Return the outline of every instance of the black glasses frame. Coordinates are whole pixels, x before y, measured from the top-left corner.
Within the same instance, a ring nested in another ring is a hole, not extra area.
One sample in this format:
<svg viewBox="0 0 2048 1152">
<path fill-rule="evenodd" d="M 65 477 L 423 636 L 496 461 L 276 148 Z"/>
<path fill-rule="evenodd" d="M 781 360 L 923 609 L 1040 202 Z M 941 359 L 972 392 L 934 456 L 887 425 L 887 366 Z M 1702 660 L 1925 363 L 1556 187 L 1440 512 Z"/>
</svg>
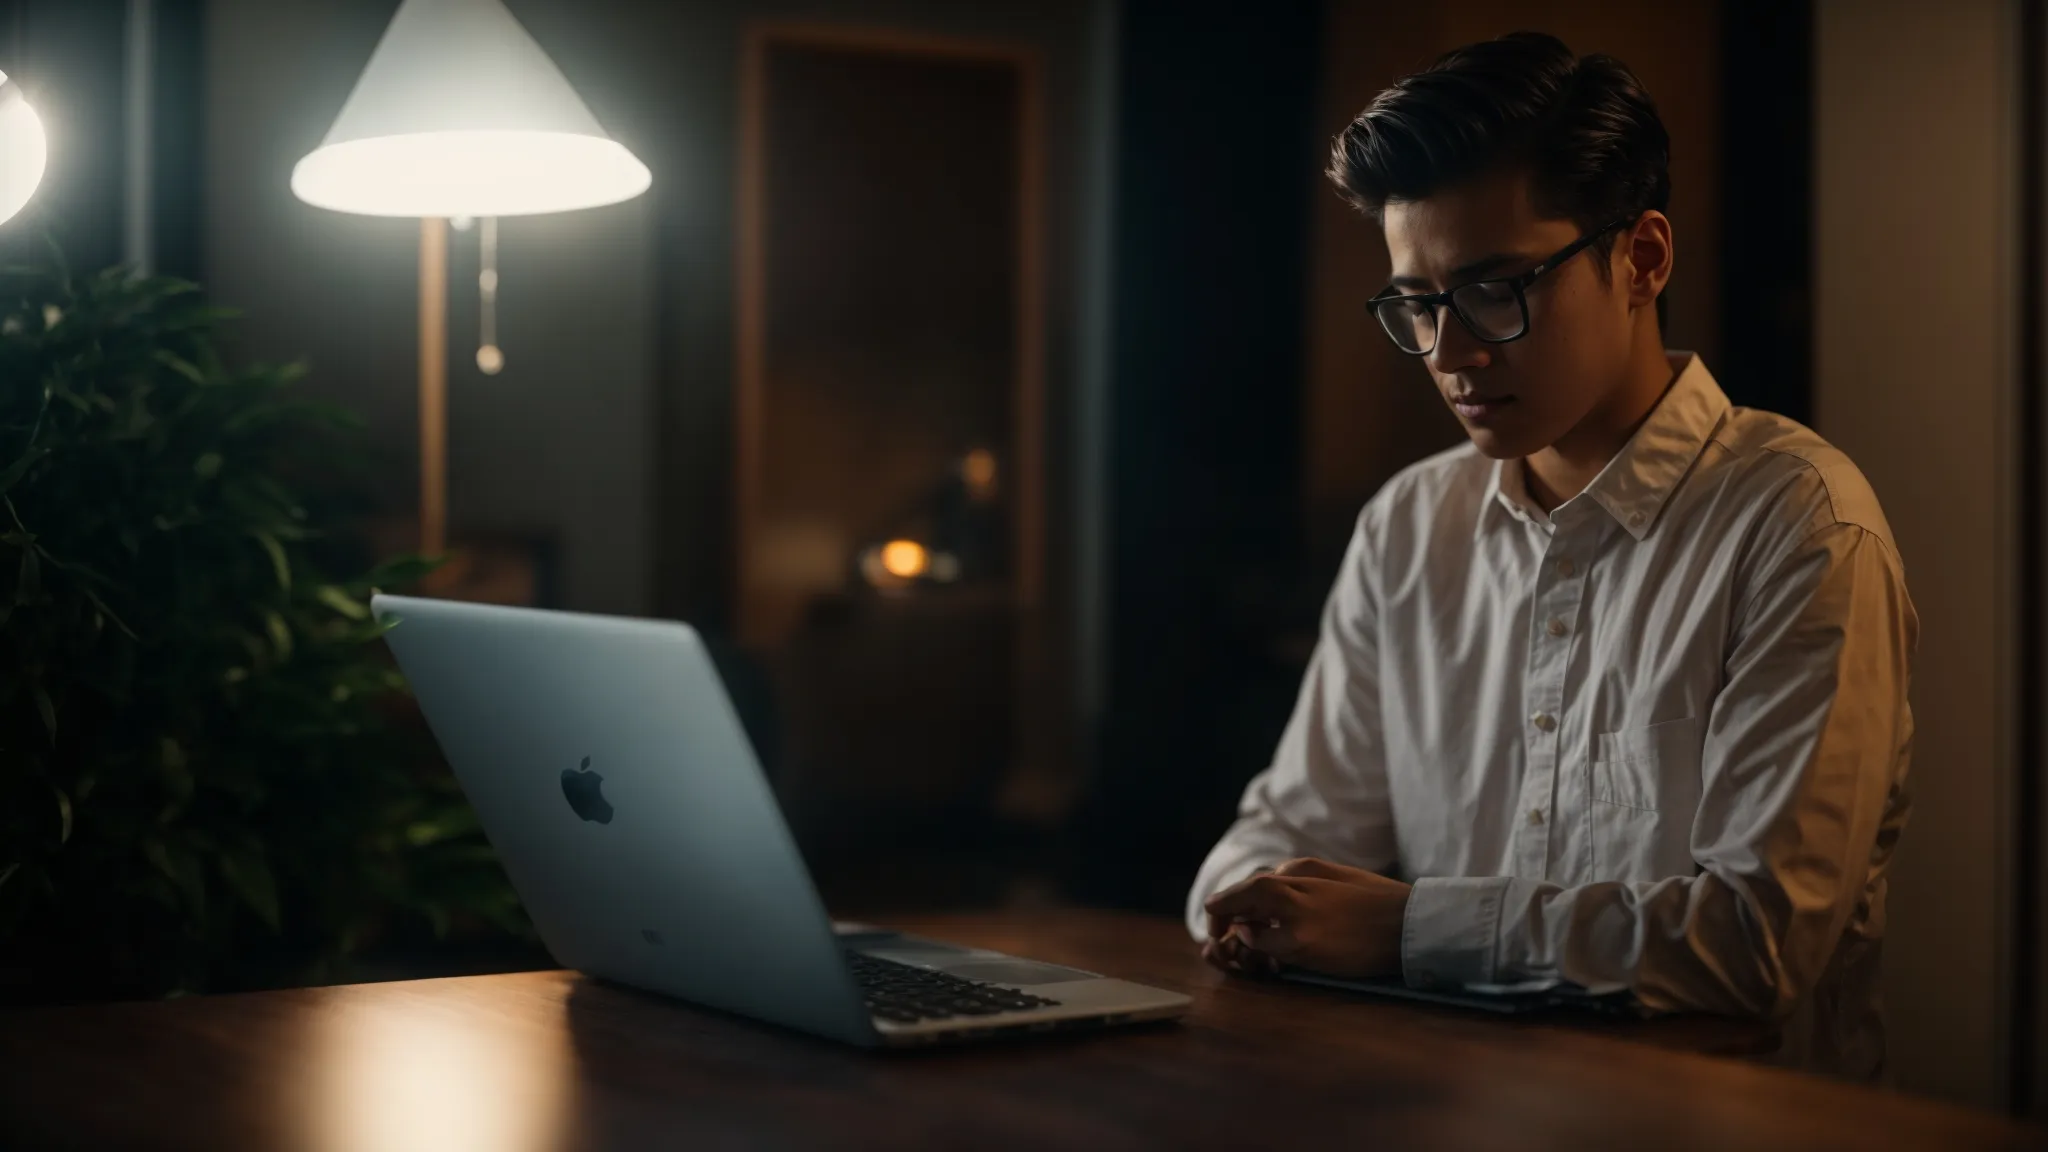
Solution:
<svg viewBox="0 0 2048 1152">
<path fill-rule="evenodd" d="M 1526 290 L 1544 275 L 1565 263 L 1600 238 L 1638 218 L 1638 214 L 1629 214 L 1582 236 L 1524 273 L 1513 276 L 1472 281 L 1441 292 L 1403 295 L 1379 294 L 1368 302 L 1382 329 L 1399 350 L 1410 355 L 1426 355 L 1433 351 L 1441 325 L 1436 321 L 1441 309 L 1448 307 L 1472 336 L 1485 343 L 1502 344 L 1518 340 L 1527 335 L 1530 327 Z M 1485 337 L 1457 301 L 1457 293 L 1474 287 L 1504 285 L 1511 289 L 1520 312 L 1520 326 L 1511 336 Z M 1396 302 L 1427 308 L 1432 320 L 1432 336 L 1428 346 L 1415 351 L 1403 346 L 1383 306 Z"/>
</svg>

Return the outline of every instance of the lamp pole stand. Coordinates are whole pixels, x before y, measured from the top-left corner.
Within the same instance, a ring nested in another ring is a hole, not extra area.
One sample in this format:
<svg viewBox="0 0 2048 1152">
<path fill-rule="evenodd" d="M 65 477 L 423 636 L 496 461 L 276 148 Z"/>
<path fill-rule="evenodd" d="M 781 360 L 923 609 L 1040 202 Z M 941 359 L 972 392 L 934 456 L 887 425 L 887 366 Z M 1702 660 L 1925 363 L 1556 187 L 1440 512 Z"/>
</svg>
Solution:
<svg viewBox="0 0 2048 1152">
<path fill-rule="evenodd" d="M 445 553 L 447 544 L 446 478 L 447 406 L 447 219 L 429 216 L 421 219 L 419 320 L 420 550 L 425 557 L 439 557 Z"/>
</svg>

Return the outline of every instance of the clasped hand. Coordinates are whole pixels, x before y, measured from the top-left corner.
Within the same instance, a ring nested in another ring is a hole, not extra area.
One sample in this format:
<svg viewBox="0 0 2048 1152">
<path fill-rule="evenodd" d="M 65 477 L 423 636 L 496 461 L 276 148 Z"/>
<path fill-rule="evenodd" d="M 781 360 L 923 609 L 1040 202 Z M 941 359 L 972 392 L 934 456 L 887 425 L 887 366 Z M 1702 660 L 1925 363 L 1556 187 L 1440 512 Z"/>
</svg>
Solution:
<svg viewBox="0 0 2048 1152">
<path fill-rule="evenodd" d="M 1299 858 L 1254 875 L 1207 898 L 1209 939 L 1203 944 L 1203 959 L 1229 973 L 1272 975 L 1283 965 L 1351 979 L 1400 973 L 1402 928 L 1411 885 L 1367 871 L 1314 858 Z"/>
</svg>

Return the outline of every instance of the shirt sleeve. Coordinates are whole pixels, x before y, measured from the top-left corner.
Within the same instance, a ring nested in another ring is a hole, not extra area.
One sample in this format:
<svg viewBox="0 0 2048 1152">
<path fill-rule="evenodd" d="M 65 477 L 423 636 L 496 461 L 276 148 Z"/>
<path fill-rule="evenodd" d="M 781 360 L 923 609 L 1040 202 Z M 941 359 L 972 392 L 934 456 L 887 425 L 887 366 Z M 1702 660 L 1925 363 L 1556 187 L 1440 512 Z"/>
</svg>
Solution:
<svg viewBox="0 0 2048 1152">
<path fill-rule="evenodd" d="M 1599 992 L 1631 989 L 1647 1008 L 1783 1018 L 1821 976 L 1884 851 L 1879 833 L 1890 798 L 1902 789 L 1913 727 L 1906 693 L 1918 626 L 1896 557 L 1883 539 L 1854 524 L 1829 524 L 1790 548 L 1738 613 L 1722 689 L 1711 706 L 1703 747 L 1702 796 L 1690 836 L 1698 873 L 1646 883 L 1601 882 L 1573 888 L 1513 877 L 1424 880 L 1415 885 L 1405 923 L 1404 972 L 1410 982 L 1506 982 L 1557 977 Z"/>
<path fill-rule="evenodd" d="M 1207 937 L 1206 898 L 1257 870 L 1297 856 L 1312 856 L 1380 872 L 1394 866 L 1395 848 L 1379 719 L 1379 665 L 1374 585 L 1370 568 L 1369 509 L 1360 518 L 1324 610 L 1319 635 L 1295 707 L 1269 767 L 1253 778 L 1243 793 L 1236 820 L 1206 858 L 1189 893 L 1186 914 L 1189 930 L 1198 941 Z"/>
</svg>

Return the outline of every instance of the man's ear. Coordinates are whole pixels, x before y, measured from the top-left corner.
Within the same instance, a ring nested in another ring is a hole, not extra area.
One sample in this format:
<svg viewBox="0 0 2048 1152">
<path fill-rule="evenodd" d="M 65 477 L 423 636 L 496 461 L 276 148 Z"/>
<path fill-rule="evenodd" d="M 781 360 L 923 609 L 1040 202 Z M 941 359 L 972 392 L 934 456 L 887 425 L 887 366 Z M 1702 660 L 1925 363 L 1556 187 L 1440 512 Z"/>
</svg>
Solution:
<svg viewBox="0 0 2048 1152">
<path fill-rule="evenodd" d="M 1661 211 L 1647 210 L 1623 234 L 1619 246 L 1622 255 L 1621 272 L 1625 278 L 1631 307 L 1651 307 L 1670 278 L 1675 254 L 1670 221 Z"/>
</svg>

